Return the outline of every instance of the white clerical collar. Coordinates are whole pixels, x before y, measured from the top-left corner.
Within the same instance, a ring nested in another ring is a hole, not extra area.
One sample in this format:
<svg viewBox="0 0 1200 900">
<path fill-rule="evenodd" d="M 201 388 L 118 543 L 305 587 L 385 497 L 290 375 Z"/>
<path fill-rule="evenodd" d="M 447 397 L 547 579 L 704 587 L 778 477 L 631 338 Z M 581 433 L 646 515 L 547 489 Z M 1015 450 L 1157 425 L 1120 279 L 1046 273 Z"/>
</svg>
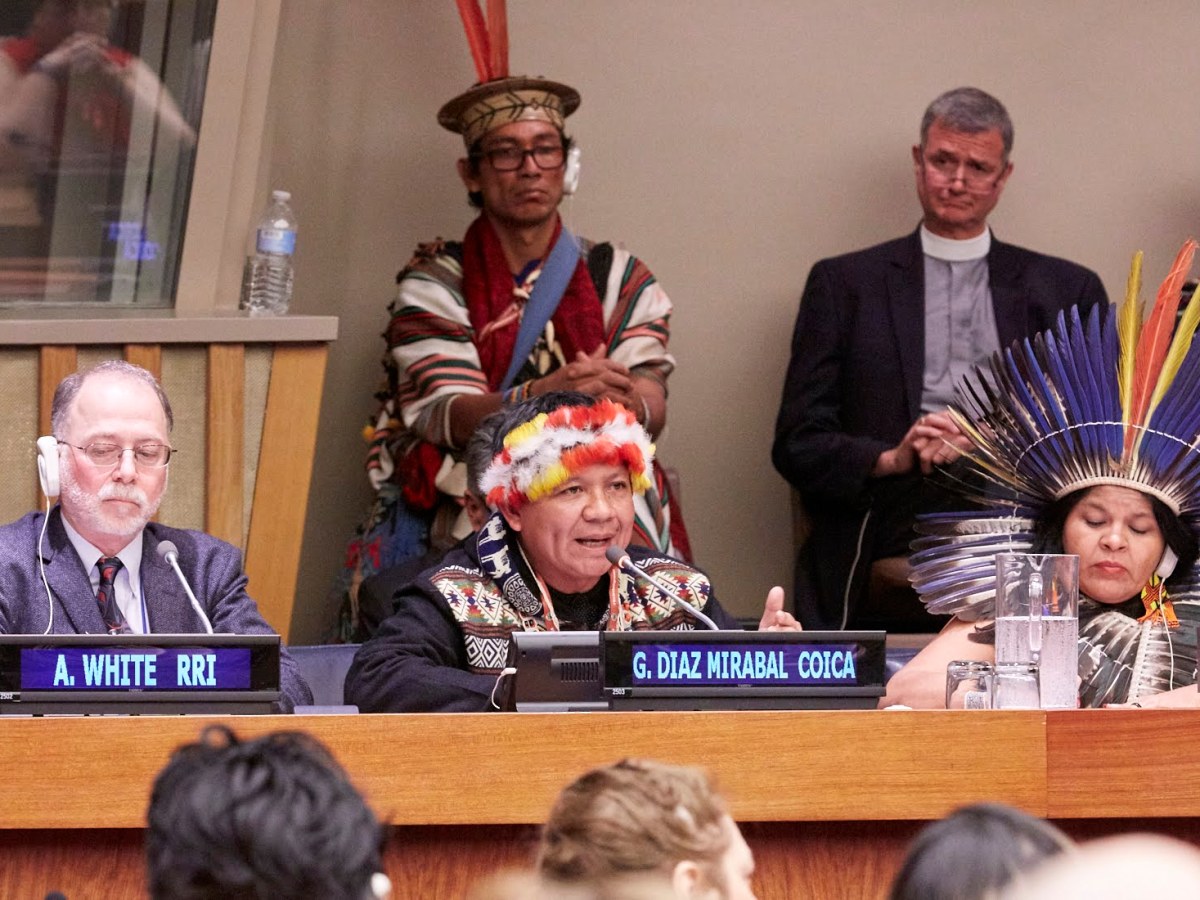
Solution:
<svg viewBox="0 0 1200 900">
<path fill-rule="evenodd" d="M 981 234 L 975 237 L 961 240 L 949 239 L 930 232 L 923 223 L 920 228 L 920 235 L 923 253 L 928 256 L 947 262 L 969 261 L 985 257 L 990 250 L 991 238 L 990 229 L 986 228 Z"/>
<path fill-rule="evenodd" d="M 95 568 L 98 559 L 106 555 L 81 535 L 60 512 L 60 518 L 68 537 L 88 572 Z M 130 575 L 131 583 L 136 592 L 140 579 L 140 565 L 142 553 L 144 531 L 138 531 L 134 538 L 116 554 Z"/>
</svg>

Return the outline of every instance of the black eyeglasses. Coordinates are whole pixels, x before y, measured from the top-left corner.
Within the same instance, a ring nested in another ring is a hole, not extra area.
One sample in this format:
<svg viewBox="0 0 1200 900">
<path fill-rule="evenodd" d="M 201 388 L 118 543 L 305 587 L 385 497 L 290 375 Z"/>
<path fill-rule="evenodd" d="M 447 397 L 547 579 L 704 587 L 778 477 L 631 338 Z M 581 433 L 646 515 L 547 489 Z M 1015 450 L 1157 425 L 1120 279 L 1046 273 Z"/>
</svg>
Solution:
<svg viewBox="0 0 1200 900">
<path fill-rule="evenodd" d="M 562 144 L 555 145 L 541 145 L 529 148 L 523 148 L 516 146 L 506 146 L 478 152 L 475 156 L 486 158 L 491 167 L 497 171 L 514 171 L 523 167 L 526 157 L 531 157 L 538 168 L 544 170 L 559 168 L 564 164 L 565 152 Z"/>
<path fill-rule="evenodd" d="M 83 447 L 61 440 L 57 443 L 64 444 L 82 452 L 91 464 L 99 468 L 109 468 L 117 466 L 126 452 L 132 452 L 136 466 L 140 468 L 161 468 L 167 466 L 174 451 L 169 445 L 153 442 L 147 442 L 128 448 L 108 442 L 95 442 Z"/>
</svg>

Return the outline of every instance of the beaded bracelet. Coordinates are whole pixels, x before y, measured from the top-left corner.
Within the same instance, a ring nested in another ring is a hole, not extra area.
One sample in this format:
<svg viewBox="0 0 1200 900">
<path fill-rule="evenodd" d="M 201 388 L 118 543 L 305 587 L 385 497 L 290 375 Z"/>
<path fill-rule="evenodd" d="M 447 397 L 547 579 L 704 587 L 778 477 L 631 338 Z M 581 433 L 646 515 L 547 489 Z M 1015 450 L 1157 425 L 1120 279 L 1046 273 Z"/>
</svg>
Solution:
<svg viewBox="0 0 1200 900">
<path fill-rule="evenodd" d="M 532 396 L 532 381 L 528 381 L 511 388 L 502 395 L 502 403 L 507 406 L 522 402 Z"/>
</svg>

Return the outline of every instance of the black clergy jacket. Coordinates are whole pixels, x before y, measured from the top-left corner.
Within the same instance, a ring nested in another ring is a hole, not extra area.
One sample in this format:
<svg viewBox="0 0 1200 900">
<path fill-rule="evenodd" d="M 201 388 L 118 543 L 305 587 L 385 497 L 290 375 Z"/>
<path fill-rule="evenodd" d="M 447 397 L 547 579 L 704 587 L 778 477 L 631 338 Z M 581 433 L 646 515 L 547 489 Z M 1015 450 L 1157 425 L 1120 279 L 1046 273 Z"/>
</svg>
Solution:
<svg viewBox="0 0 1200 900">
<path fill-rule="evenodd" d="M 777 471 L 799 491 L 812 526 L 806 565 L 798 565 L 795 591 L 797 615 L 806 627 L 837 627 L 860 590 L 870 561 L 871 534 L 863 534 L 864 552 L 853 566 L 862 520 L 874 498 L 871 470 L 880 453 L 896 445 L 919 416 L 924 373 L 924 258 L 918 229 L 906 237 L 816 263 L 811 271 L 799 306 L 771 455 Z M 1082 314 L 1095 303 L 1108 303 L 1105 291 L 1096 273 L 1077 264 L 999 241 L 993 236 L 988 257 L 989 284 L 1001 347 L 1053 326 L 1059 312 L 1077 304 Z"/>
</svg>

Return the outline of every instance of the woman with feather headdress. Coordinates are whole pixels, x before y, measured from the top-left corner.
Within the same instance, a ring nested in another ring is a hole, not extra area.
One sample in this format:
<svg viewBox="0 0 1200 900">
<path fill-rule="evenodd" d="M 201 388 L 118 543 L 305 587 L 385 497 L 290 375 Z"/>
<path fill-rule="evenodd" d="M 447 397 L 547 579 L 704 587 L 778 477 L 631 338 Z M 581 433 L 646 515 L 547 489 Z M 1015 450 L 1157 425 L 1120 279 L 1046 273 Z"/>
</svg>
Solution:
<svg viewBox="0 0 1200 900">
<path fill-rule="evenodd" d="M 965 495 L 992 508 L 984 512 L 933 515 L 922 520 L 914 547 L 912 581 L 930 612 L 954 614 L 944 631 L 891 681 L 882 705 L 943 707 L 946 663 L 956 659 L 994 661 L 995 555 L 1000 552 L 1069 553 L 1080 556 L 1079 696 L 1082 705 L 1200 706 L 1196 687 L 1197 627 L 1200 623 L 1200 574 L 1196 569 L 1200 528 L 1200 405 L 1194 400 L 1200 378 L 1200 352 L 1192 345 L 1200 314 L 1200 301 L 1194 293 L 1177 325 L 1181 291 L 1198 245 L 1190 239 L 1181 250 L 1144 325 L 1139 298 L 1141 254 L 1135 256 L 1126 298 L 1118 313 L 1093 308 L 1085 322 L 1074 309 L 1050 331 L 1015 345 L 960 385 L 952 415 L 975 445 L 967 453 L 970 478 L 958 482 Z"/>
</svg>

